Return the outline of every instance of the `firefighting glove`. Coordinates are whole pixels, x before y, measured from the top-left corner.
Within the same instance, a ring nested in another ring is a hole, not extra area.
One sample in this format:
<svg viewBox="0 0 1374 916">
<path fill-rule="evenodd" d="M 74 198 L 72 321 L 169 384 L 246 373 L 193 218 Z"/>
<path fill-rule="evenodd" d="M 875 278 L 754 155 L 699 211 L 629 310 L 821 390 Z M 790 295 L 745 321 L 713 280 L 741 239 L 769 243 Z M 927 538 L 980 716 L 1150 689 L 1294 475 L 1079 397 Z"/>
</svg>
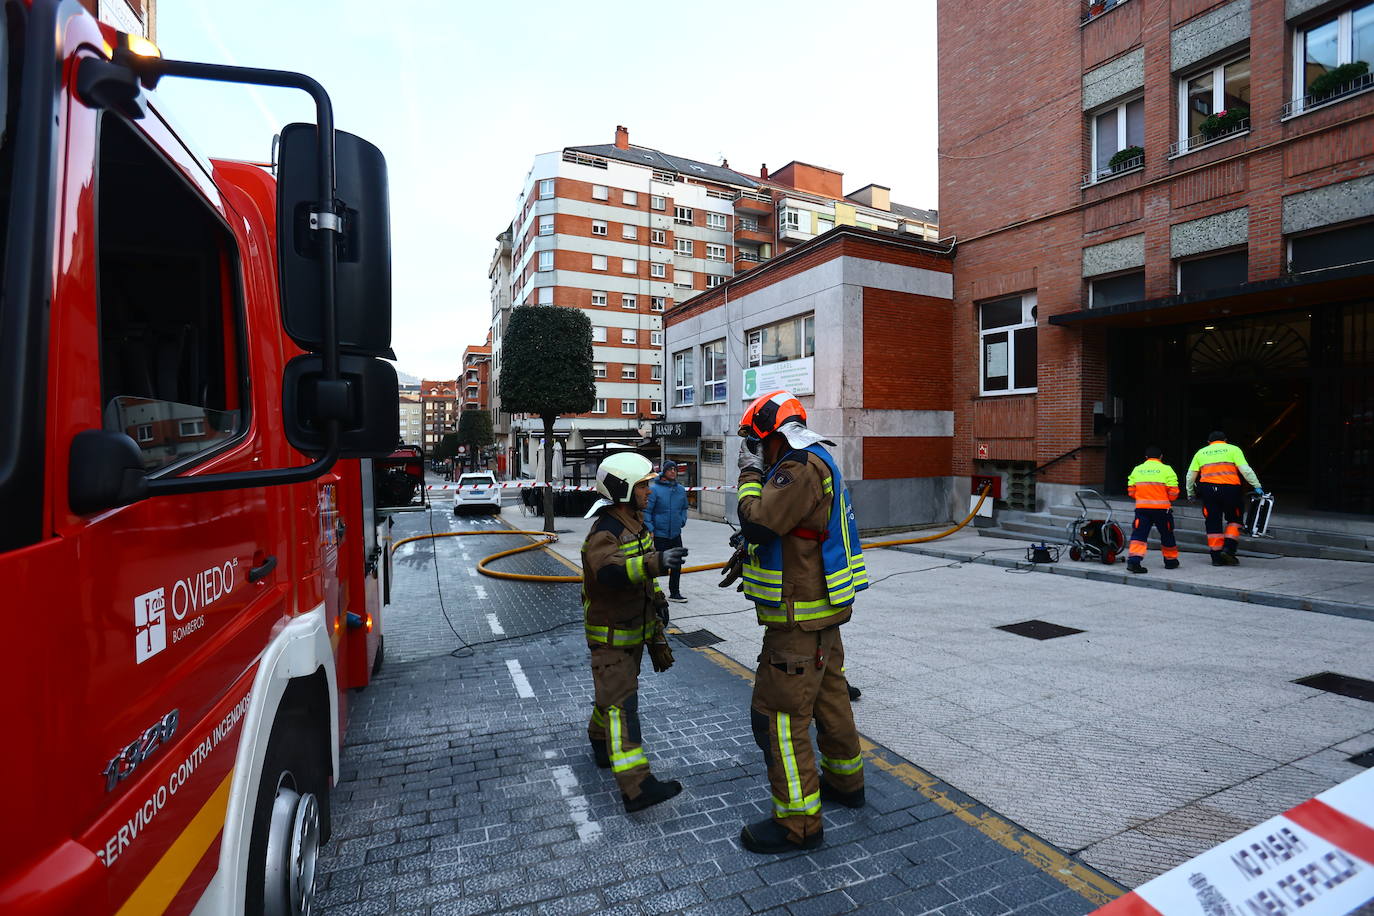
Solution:
<svg viewBox="0 0 1374 916">
<path fill-rule="evenodd" d="M 1266 495 L 1262 487 L 1256 486 L 1254 489 L 1254 493 L 1260 496 Z"/>
<path fill-rule="evenodd" d="M 663 672 L 671 668 L 674 662 L 673 653 L 666 639 L 665 631 L 662 624 L 658 625 L 655 639 L 646 646 L 655 672 Z"/>
<path fill-rule="evenodd" d="M 672 547 L 660 552 L 659 557 L 659 564 L 661 569 L 676 570 L 680 570 L 683 566 L 689 551 L 684 547 Z"/>
<path fill-rule="evenodd" d="M 761 441 L 752 437 L 743 437 L 738 459 L 738 467 L 740 471 L 753 470 L 762 474 Z"/>
<path fill-rule="evenodd" d="M 661 591 L 656 591 L 653 600 L 653 610 L 658 620 L 665 626 L 669 623 L 669 608 L 667 600 L 664 596 Z"/>
</svg>

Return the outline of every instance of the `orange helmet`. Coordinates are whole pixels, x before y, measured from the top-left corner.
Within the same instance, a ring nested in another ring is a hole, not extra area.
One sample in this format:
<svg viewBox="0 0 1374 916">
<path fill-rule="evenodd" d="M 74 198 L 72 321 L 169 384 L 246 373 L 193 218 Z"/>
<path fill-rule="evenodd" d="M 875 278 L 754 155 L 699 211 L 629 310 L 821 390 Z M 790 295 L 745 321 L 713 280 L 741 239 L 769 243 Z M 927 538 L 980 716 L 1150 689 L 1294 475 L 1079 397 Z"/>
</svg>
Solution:
<svg viewBox="0 0 1374 916">
<path fill-rule="evenodd" d="M 793 420 L 806 424 L 806 413 L 800 401 L 789 391 L 779 390 L 761 396 L 752 402 L 745 411 L 739 423 L 739 436 L 747 438 L 755 438 L 761 440 L 777 430 L 786 422 Z"/>
</svg>

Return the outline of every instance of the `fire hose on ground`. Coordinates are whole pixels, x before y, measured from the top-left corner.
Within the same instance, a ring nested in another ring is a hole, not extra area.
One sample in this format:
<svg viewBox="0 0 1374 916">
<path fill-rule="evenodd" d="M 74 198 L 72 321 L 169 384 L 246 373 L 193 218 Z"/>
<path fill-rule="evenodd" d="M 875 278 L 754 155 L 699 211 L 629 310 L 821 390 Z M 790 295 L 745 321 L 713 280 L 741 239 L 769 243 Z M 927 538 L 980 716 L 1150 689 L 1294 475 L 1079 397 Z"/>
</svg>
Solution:
<svg viewBox="0 0 1374 916">
<path fill-rule="evenodd" d="M 497 560 L 527 551 L 544 548 L 558 540 L 558 535 L 551 532 L 514 529 L 504 530 L 444 532 L 415 535 L 396 541 L 392 546 L 393 551 L 404 544 L 424 540 L 447 537 L 509 535 L 523 535 L 538 539 L 517 547 L 492 554 L 480 560 L 477 565 L 478 572 L 486 577 L 516 581 L 562 583 L 581 582 L 581 575 L 542 575 L 505 572 L 490 568 L 489 564 Z M 945 531 L 920 537 L 860 543 L 863 549 L 886 548 L 930 542 L 952 535 L 966 526 L 977 515 L 988 495 L 989 488 L 985 487 L 980 491 L 978 501 L 970 512 L 962 521 Z M 723 569 L 729 563 L 719 563 L 687 566 L 680 570 L 683 574 Z"/>
</svg>

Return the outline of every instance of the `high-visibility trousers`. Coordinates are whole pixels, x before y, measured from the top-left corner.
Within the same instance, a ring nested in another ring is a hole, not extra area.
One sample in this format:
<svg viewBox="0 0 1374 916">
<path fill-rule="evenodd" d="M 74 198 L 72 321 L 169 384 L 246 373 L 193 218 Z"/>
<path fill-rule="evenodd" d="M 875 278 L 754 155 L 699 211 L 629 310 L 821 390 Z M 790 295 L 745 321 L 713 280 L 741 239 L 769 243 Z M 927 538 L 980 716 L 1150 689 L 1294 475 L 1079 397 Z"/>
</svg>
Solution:
<svg viewBox="0 0 1374 916">
<path fill-rule="evenodd" d="M 1174 532 L 1174 522 L 1172 509 L 1148 509 L 1136 508 L 1128 549 L 1128 562 L 1135 563 L 1142 562 L 1146 554 L 1148 537 L 1152 527 L 1158 528 L 1160 535 L 1161 553 L 1165 559 L 1177 559 L 1179 553 Z"/>
<path fill-rule="evenodd" d="M 1227 484 L 1198 483 L 1197 492 L 1202 501 L 1209 550 L 1215 555 L 1223 551 L 1235 554 L 1242 526 L 1244 489 L 1241 485 Z"/>
<path fill-rule="evenodd" d="M 639 795 L 643 781 L 650 773 L 650 766 L 642 745 L 637 685 L 643 652 L 643 644 L 627 648 L 591 646 L 591 662 L 594 693 L 594 707 L 588 725 L 588 737 L 591 742 L 605 744 L 617 784 L 626 798 L 633 799 Z"/>
<path fill-rule="evenodd" d="M 759 658 L 751 706 L 751 726 L 757 744 L 763 751 L 771 790 L 773 819 L 798 842 L 821 831 L 820 778 L 841 792 L 855 792 L 864 785 L 861 753 L 846 681 L 844 651 L 839 626 L 817 631 L 766 629 Z M 818 728 L 819 762 L 813 750 L 809 729 L 814 717 Z"/>
</svg>

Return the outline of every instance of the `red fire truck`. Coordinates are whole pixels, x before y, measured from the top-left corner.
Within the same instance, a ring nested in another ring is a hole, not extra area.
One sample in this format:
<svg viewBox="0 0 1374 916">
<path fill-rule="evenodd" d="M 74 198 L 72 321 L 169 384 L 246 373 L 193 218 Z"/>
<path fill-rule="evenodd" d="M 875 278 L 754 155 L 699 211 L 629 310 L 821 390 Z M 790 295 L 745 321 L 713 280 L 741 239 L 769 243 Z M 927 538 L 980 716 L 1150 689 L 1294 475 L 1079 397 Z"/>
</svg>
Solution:
<svg viewBox="0 0 1374 916">
<path fill-rule="evenodd" d="M 0 671 L 0 911 L 7 914 L 308 913 L 317 848 L 330 833 L 330 806 L 350 688 L 364 686 L 380 657 L 379 546 L 370 459 L 390 455 L 397 442 L 396 376 L 390 362 L 390 261 L 385 162 L 376 147 L 334 128 L 329 97 L 301 74 L 163 60 L 149 43 L 96 22 L 73 0 L 0 0 L 0 579 L 10 591 L 10 633 Z M 154 89 L 169 78 L 300 88 L 315 99 L 316 122 L 283 128 L 273 166 L 206 160 L 158 108 Z"/>
</svg>

